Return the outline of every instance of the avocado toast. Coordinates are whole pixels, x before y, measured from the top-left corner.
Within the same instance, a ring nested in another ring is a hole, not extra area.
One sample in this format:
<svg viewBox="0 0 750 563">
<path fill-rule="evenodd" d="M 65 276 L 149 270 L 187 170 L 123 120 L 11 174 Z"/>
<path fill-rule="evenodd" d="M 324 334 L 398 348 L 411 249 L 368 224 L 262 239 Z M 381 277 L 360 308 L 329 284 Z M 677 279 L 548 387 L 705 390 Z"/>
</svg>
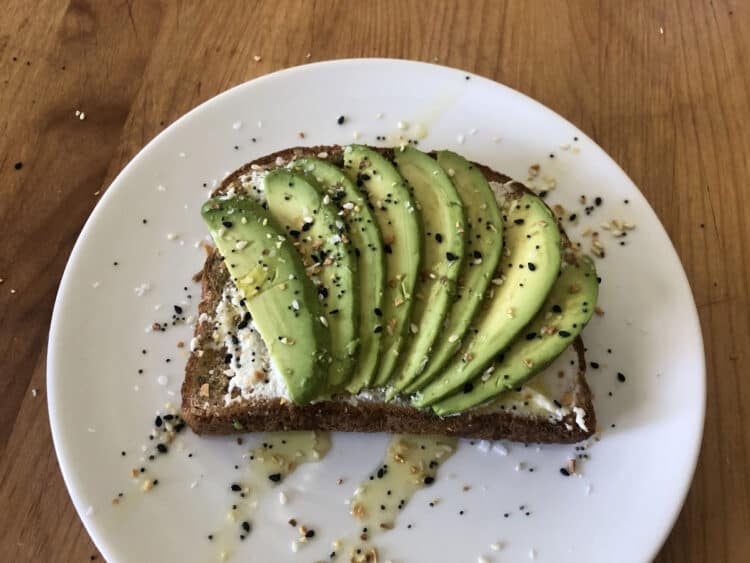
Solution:
<svg viewBox="0 0 750 563">
<path fill-rule="evenodd" d="M 544 202 L 518 182 L 447 151 L 428 155 L 412 147 L 401 149 L 327 146 L 288 149 L 251 162 L 227 177 L 202 212 L 218 248 L 210 250 L 202 272 L 202 302 L 182 390 L 184 420 L 198 433 L 311 429 L 347 431 L 428 433 L 531 442 L 578 442 L 594 433 L 596 425 L 590 390 L 586 384 L 584 349 L 579 333 L 593 313 L 599 286 L 592 262 L 576 253 Z M 254 285 L 258 266 L 264 274 L 282 272 L 289 282 L 277 278 L 268 290 L 272 322 L 253 313 Z M 283 211 L 282 216 L 298 217 L 299 225 L 281 223 L 271 207 L 299 198 L 298 181 L 308 194 L 298 211 Z M 266 220 L 271 249 L 242 230 L 249 223 Z M 347 317 L 346 330 L 330 330 L 337 314 Z M 238 271 L 256 271 L 251 284 L 238 281 Z M 268 184 L 283 196 L 275 203 L 266 199 Z M 325 218 L 325 234 L 314 235 L 321 218 Z M 319 190 L 321 197 L 309 197 L 309 187 Z M 334 292 L 340 310 L 330 308 Z M 246 199 L 256 202 L 248 215 Z M 304 380 L 304 394 L 296 385 Z"/>
</svg>

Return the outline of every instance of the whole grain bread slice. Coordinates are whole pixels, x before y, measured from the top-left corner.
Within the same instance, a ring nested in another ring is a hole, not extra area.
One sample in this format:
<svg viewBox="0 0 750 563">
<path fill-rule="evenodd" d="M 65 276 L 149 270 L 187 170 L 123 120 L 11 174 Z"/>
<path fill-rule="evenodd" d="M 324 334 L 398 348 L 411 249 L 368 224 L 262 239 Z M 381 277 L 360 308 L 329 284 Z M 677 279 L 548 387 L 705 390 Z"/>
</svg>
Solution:
<svg viewBox="0 0 750 563">
<path fill-rule="evenodd" d="M 225 398 L 230 385 L 224 362 L 227 349 L 212 344 L 215 314 L 226 285 L 232 283 L 219 251 L 211 250 L 207 257 L 201 276 L 202 295 L 193 343 L 182 388 L 182 416 L 195 433 L 221 434 L 258 431 L 317 430 L 355 432 L 376 432 L 438 434 L 483 439 L 506 439 L 523 442 L 558 443 L 575 443 L 593 435 L 596 425 L 591 392 L 585 378 L 586 365 L 583 342 L 579 336 L 573 344 L 579 360 L 572 402 L 578 413 L 570 412 L 560 420 L 502 410 L 474 409 L 460 414 L 442 418 L 427 410 L 415 409 L 407 404 L 346 396 L 304 405 L 297 405 L 282 398 L 267 398 L 253 397 L 225 403 Z M 243 178 L 255 171 L 277 167 L 299 156 L 319 156 L 338 164 L 342 159 L 342 147 L 336 146 L 293 147 L 265 156 L 243 166 L 226 178 L 214 193 L 225 193 L 231 189 L 242 190 Z M 489 181 L 508 183 L 510 178 L 483 165 L 475 163 Z M 527 188 L 519 183 L 513 183 L 512 187 L 520 193 Z M 387 156 L 392 156 L 392 149 L 377 149 Z M 570 244 L 561 228 L 565 246 Z M 579 424 L 582 413 L 585 425 Z"/>
</svg>

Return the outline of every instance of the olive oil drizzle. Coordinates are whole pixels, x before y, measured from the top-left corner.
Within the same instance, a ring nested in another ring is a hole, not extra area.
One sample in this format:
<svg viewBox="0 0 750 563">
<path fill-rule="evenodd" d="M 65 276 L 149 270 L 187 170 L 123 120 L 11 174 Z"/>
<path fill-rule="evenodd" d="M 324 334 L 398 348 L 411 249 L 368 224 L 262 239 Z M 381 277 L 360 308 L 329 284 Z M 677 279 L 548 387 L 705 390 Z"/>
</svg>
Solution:
<svg viewBox="0 0 750 563">
<path fill-rule="evenodd" d="M 339 541 L 336 556 L 345 555 L 345 560 L 355 563 L 377 561 L 377 549 L 372 543 L 373 537 L 394 528 L 400 512 L 418 491 L 435 483 L 439 467 L 455 452 L 458 439 L 440 436 L 395 435 L 390 442 L 384 459 L 375 470 L 354 492 L 351 499 L 351 514 L 357 522 L 359 529 L 353 536 Z"/>
<path fill-rule="evenodd" d="M 229 485 L 232 499 L 223 529 L 210 535 L 209 540 L 216 542 L 219 547 L 219 560 L 229 559 L 239 542 L 252 535 L 253 522 L 260 500 L 286 479 L 299 466 L 306 463 L 313 463 L 323 459 L 331 448 L 330 434 L 326 432 L 301 431 L 270 433 L 264 434 L 256 446 L 242 457 L 248 461 L 248 469 L 245 475 Z"/>
</svg>

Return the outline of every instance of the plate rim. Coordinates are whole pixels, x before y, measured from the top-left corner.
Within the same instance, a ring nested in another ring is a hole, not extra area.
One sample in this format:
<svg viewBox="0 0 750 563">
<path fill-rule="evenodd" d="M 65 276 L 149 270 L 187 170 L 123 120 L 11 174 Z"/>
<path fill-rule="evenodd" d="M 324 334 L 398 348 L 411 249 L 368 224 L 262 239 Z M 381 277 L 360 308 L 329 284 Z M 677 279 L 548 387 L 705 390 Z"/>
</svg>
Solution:
<svg viewBox="0 0 750 563">
<path fill-rule="evenodd" d="M 114 178 L 88 216 L 78 235 L 69 255 L 57 289 L 48 332 L 45 382 L 47 389 L 47 406 L 53 446 L 66 489 L 79 518 L 98 551 L 108 560 L 116 560 L 103 536 L 96 534 L 84 511 L 80 491 L 72 485 L 73 465 L 65 451 L 64 431 L 56 417 L 58 386 L 55 366 L 59 354 L 55 341 L 62 322 L 61 318 L 65 297 L 74 280 L 73 272 L 81 254 L 82 241 L 87 237 L 97 214 L 107 206 L 111 194 L 146 155 L 151 147 L 170 131 L 191 119 L 193 115 L 221 102 L 238 91 L 253 85 L 304 72 L 314 72 L 323 67 L 377 64 L 430 67 L 437 72 L 454 71 L 503 89 L 539 110 L 546 112 L 577 131 L 578 135 L 600 150 L 601 154 L 631 185 L 642 201 L 653 214 L 677 261 L 680 276 L 678 282 L 687 288 L 692 307 L 684 313 L 689 315 L 696 332 L 697 341 L 700 345 L 699 363 L 695 366 L 699 374 L 699 421 L 688 451 L 690 461 L 687 471 L 680 472 L 684 480 L 676 502 L 672 508 L 668 526 L 664 526 L 650 553 L 649 560 L 653 559 L 663 547 L 684 506 L 695 476 L 704 437 L 706 406 L 706 373 L 705 346 L 696 302 L 690 282 L 679 254 L 661 219 L 636 184 L 619 164 L 595 141 L 585 132 L 554 110 L 522 92 L 493 79 L 456 67 L 415 60 L 383 57 L 357 57 L 318 61 L 280 69 L 235 85 L 202 102 L 185 113 L 149 140 L 127 163 Z"/>
</svg>

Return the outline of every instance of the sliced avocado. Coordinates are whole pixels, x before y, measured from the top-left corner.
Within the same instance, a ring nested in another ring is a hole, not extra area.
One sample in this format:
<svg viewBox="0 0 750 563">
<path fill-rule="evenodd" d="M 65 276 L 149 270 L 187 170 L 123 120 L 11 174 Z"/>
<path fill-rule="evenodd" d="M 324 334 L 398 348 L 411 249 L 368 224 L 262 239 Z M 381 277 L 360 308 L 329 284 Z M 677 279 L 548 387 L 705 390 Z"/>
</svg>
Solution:
<svg viewBox="0 0 750 563">
<path fill-rule="evenodd" d="M 442 330 L 433 343 L 429 361 L 423 372 L 403 390 L 407 393 L 412 393 L 422 388 L 434 378 L 459 348 L 464 334 L 469 326 L 493 276 L 503 251 L 503 226 L 501 214 L 493 192 L 483 173 L 474 165 L 463 157 L 450 151 L 440 151 L 437 155 L 437 162 L 450 177 L 463 203 L 463 208 L 466 218 L 466 259 L 461 266 L 455 298 L 446 316 Z"/>
<path fill-rule="evenodd" d="M 386 281 L 381 321 L 376 329 L 383 331 L 379 365 L 371 386 L 382 387 L 389 378 L 399 357 L 413 304 L 413 295 L 420 264 L 422 238 L 419 214 L 407 184 L 392 164 L 378 152 L 365 146 L 351 145 L 344 149 L 344 171 L 366 197 L 374 214 L 383 240 L 386 264 Z"/>
<path fill-rule="evenodd" d="M 463 411 L 492 399 L 504 392 L 518 387 L 547 366 L 564 351 L 579 334 L 593 314 L 598 296 L 598 283 L 594 263 L 587 257 L 581 257 L 577 263 L 566 268 L 554 284 L 543 306 L 531 322 L 502 355 L 502 360 L 498 359 L 482 374 L 461 389 L 432 406 L 436 414 L 444 416 Z"/>
<path fill-rule="evenodd" d="M 258 203 L 246 197 L 214 198 L 203 204 L 201 212 L 234 282 L 244 298 L 245 305 L 267 347 L 271 358 L 284 378 L 292 400 L 299 404 L 307 403 L 319 397 L 325 391 L 329 366 L 331 345 L 329 332 L 320 330 L 319 318 L 322 314 L 313 284 L 307 277 L 299 256 L 270 216 Z M 295 302 L 299 304 L 298 308 L 292 307 Z"/>
<path fill-rule="evenodd" d="M 439 377 L 417 392 L 412 403 L 419 407 L 430 405 L 463 386 L 479 374 L 499 353 L 503 352 L 542 306 L 551 287 L 559 273 L 561 258 L 559 229 L 549 208 L 536 196 L 525 190 L 518 190 L 508 194 L 503 203 L 503 216 L 505 231 L 506 256 L 502 258 L 496 286 L 492 287 L 482 307 L 481 315 L 473 328 L 466 333 L 462 347 L 450 362 Z"/>
<path fill-rule="evenodd" d="M 350 392 L 355 394 L 370 383 L 376 371 L 382 332 L 374 330 L 381 323 L 385 278 L 385 260 L 382 240 L 373 213 L 368 206 L 368 202 L 356 188 L 353 182 L 335 165 L 321 159 L 304 157 L 294 161 L 291 165 L 294 170 L 314 177 L 332 204 L 336 205 L 339 210 L 338 214 L 348 226 L 348 234 L 351 240 L 357 261 L 359 318 L 358 322 L 360 342 L 354 372 L 346 388 Z"/>
<path fill-rule="evenodd" d="M 315 180 L 285 169 L 275 169 L 267 174 L 263 180 L 269 213 L 291 239 L 294 246 L 300 254 L 307 273 L 317 285 L 317 298 L 323 309 L 324 320 L 319 320 L 319 328 L 323 330 L 330 329 L 333 361 L 328 382 L 329 391 L 333 392 L 348 383 L 356 359 L 358 307 L 358 278 L 356 274 L 356 260 L 353 249 L 348 243 L 347 226 L 337 215 L 335 208 L 324 203 L 322 189 L 314 184 Z M 291 303 L 290 312 L 302 305 L 298 303 Z"/>
<path fill-rule="evenodd" d="M 466 224 L 461 200 L 447 173 L 428 155 L 412 147 L 394 151 L 394 160 L 399 171 L 413 189 L 413 195 L 423 221 L 423 258 L 420 274 L 414 294 L 415 298 L 409 326 L 409 335 L 403 348 L 397 376 L 390 381 L 387 399 L 391 398 L 411 382 L 421 373 L 429 359 L 432 345 L 441 328 L 455 293 L 457 279 L 464 259 Z"/>
</svg>

